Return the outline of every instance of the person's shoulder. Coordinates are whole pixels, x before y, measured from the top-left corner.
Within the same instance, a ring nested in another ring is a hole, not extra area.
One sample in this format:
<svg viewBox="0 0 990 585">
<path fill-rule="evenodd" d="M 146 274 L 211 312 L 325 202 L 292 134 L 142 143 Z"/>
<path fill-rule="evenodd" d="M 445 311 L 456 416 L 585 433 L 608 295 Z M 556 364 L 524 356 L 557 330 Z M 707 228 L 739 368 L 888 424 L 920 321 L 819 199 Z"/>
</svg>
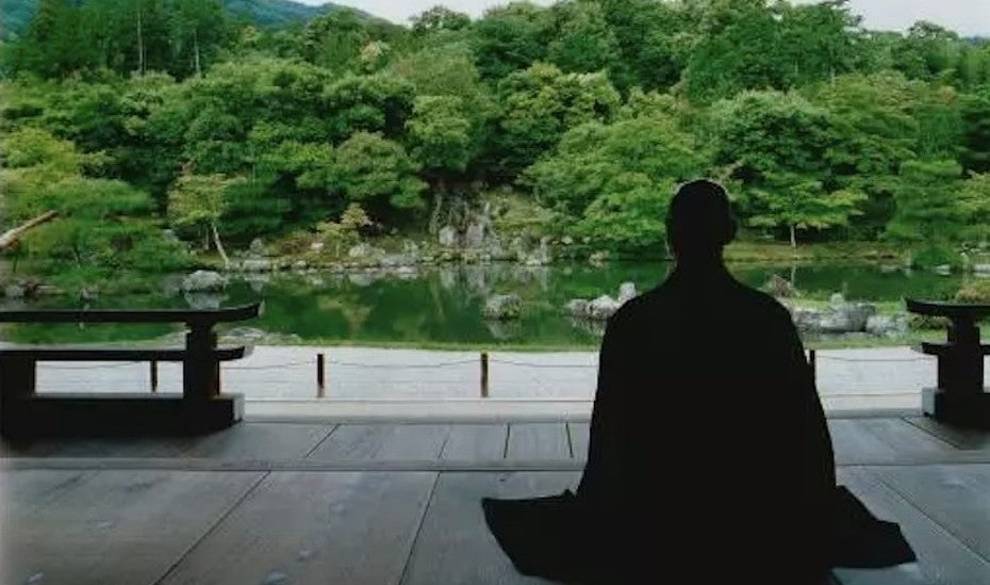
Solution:
<svg viewBox="0 0 990 585">
<path fill-rule="evenodd" d="M 631 324 L 641 321 L 646 315 L 651 313 L 656 305 L 657 297 L 657 289 L 652 289 L 624 302 L 614 314 L 608 319 L 607 324 L 610 329 L 625 328 Z"/>
<path fill-rule="evenodd" d="M 791 312 L 776 298 L 766 293 L 745 285 L 741 283 L 737 283 L 737 287 L 741 294 L 745 297 L 747 304 L 758 309 L 768 317 L 779 320 L 788 324 L 792 324 Z"/>
</svg>

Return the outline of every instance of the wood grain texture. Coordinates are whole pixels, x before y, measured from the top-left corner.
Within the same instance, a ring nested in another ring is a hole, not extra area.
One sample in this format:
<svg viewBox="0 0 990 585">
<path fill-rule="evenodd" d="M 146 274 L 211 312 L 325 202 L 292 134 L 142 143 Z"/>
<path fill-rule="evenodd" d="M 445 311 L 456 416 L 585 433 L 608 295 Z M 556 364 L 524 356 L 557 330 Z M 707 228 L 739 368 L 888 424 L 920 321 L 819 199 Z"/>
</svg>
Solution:
<svg viewBox="0 0 990 585">
<path fill-rule="evenodd" d="M 893 418 L 875 419 L 861 418 L 859 419 L 829 419 L 828 424 L 832 437 L 836 460 L 838 464 L 866 462 L 911 455 L 948 454 L 956 451 L 954 446 L 923 431 L 901 419 Z"/>
<path fill-rule="evenodd" d="M 450 433 L 441 455 L 442 459 L 448 461 L 470 461 L 477 462 L 502 460 L 505 454 L 508 426 L 504 424 L 458 424 L 451 426 Z"/>
<path fill-rule="evenodd" d="M 957 427 L 938 422 L 928 417 L 923 416 L 919 417 L 907 417 L 906 421 L 924 431 L 963 450 L 981 450 L 990 451 L 990 432 L 980 430 Z"/>
<path fill-rule="evenodd" d="M 564 423 L 520 423 L 509 425 L 508 449 L 506 457 L 510 460 L 567 460 L 571 457 L 566 428 Z"/>
<path fill-rule="evenodd" d="M 573 458 L 579 460 L 586 460 L 587 458 L 590 436 L 590 423 L 584 423 L 568 422 L 567 427 L 570 439 L 571 450 Z"/>
<path fill-rule="evenodd" d="M 848 486 L 878 518 L 899 522 L 902 531 L 918 556 L 918 565 L 924 580 L 934 585 L 986 585 L 990 567 L 986 560 L 967 547 L 948 531 L 883 483 L 876 475 L 876 468 L 839 469 L 838 481 Z M 853 572 L 846 570 L 836 570 L 836 574 L 847 583 L 853 582 L 850 576 Z M 879 580 L 882 576 L 879 571 L 873 573 L 877 583 L 896 585 L 901 581 Z M 867 581 L 857 581 L 857 583 L 870 583 Z"/>
<path fill-rule="evenodd" d="M 237 459 L 302 459 L 315 447 L 330 434 L 334 427 L 332 425 L 252 422 L 239 424 L 232 427 L 197 439 L 183 452 L 183 457 Z"/>
<path fill-rule="evenodd" d="M 398 583 L 410 552 L 437 474 L 420 472 L 380 473 L 301 472 L 297 473 L 272 473 L 214 530 L 189 553 L 161 583 L 166 584 L 237 585 L 247 584 L 336 583 L 352 585 L 388 585 Z"/>
<path fill-rule="evenodd" d="M 3 544 L 0 583 L 70 583 L 74 585 L 138 584 L 153 583 L 171 566 L 257 483 L 263 473 L 220 473 L 141 471 L 104 471 L 81 475 L 70 472 L 44 471 L 21 471 L 2 473 L 3 505 Z"/>
<path fill-rule="evenodd" d="M 440 476 L 402 581 L 403 585 L 527 585 L 550 582 L 540 579 L 525 577 L 517 573 L 486 527 L 480 501 L 484 497 L 498 497 L 513 498 L 553 494 L 575 486 L 580 475 L 574 473 L 543 472 L 523 472 L 519 473 L 445 473 Z"/>
<path fill-rule="evenodd" d="M 920 467 L 896 467 L 875 469 L 874 473 L 890 488 L 948 531 L 955 537 L 990 563 L 990 465 L 935 465 Z"/>
<path fill-rule="evenodd" d="M 438 459 L 449 432 L 449 425 L 417 424 L 356 424 L 340 426 L 321 444 L 309 455 L 309 459 L 342 461 L 351 460 L 379 460 L 400 461 L 407 460 L 428 461 Z"/>
</svg>

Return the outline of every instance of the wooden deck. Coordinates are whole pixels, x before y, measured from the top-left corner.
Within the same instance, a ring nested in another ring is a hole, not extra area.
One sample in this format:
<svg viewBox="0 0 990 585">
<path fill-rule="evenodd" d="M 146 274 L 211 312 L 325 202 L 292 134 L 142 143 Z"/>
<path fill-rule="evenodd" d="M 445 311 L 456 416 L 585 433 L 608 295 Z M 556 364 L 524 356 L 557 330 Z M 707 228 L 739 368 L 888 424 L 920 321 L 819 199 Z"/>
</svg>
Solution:
<svg viewBox="0 0 990 585">
<path fill-rule="evenodd" d="M 311 583 L 435 585 L 512 585 L 545 582 L 517 575 L 485 528 L 479 502 L 482 496 L 520 496 L 553 493 L 576 485 L 588 445 L 587 422 L 531 422 L 492 424 L 340 424 L 247 422 L 221 433 L 199 438 L 122 440 L 55 440 L 0 447 L 0 584 L 290 584 Z M 962 585 L 990 585 L 990 434 L 947 429 L 921 417 L 830 419 L 841 482 L 852 488 L 878 516 L 897 520 L 920 556 L 920 563 L 883 571 L 836 571 L 835 580 L 847 585 L 922 583 Z"/>
</svg>

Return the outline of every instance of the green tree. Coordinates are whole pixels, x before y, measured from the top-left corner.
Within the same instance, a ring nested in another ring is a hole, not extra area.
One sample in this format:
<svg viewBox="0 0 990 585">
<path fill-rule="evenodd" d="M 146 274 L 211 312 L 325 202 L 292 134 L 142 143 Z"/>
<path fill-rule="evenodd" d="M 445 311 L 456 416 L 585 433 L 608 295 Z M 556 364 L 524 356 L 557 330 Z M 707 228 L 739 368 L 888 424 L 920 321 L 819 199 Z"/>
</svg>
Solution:
<svg viewBox="0 0 990 585">
<path fill-rule="evenodd" d="M 169 217 L 174 226 L 181 228 L 197 228 L 204 234 L 204 242 L 207 249 L 211 238 L 224 263 L 225 269 L 229 270 L 230 262 L 221 240 L 218 226 L 227 208 L 226 190 L 237 180 L 217 174 L 211 175 L 201 175 L 185 174 L 179 177 L 169 194 Z"/>
<path fill-rule="evenodd" d="M 507 5 L 488 10 L 482 18 L 474 23 L 472 41 L 477 64 L 484 79 L 498 80 L 515 71 L 525 69 L 535 62 L 546 58 L 546 44 L 550 22 L 548 11 L 526 2 L 514 2 Z"/>
<path fill-rule="evenodd" d="M 432 35 L 444 32 L 460 31 L 469 27 L 471 23 L 470 17 L 465 14 L 451 10 L 441 5 L 437 5 L 415 16 L 411 20 L 413 34 L 418 35 Z"/>
<path fill-rule="evenodd" d="M 907 161 L 902 165 L 901 174 L 903 179 L 895 192 L 896 212 L 887 228 L 887 237 L 898 241 L 933 244 L 944 242 L 950 239 L 964 223 L 965 215 L 958 198 L 962 167 L 954 161 L 918 161 Z"/>
<path fill-rule="evenodd" d="M 618 108 L 621 99 L 604 74 L 565 74 L 553 65 L 538 63 L 525 70 L 512 74 L 500 83 L 498 90 L 502 107 L 497 141 L 498 155 L 508 175 L 513 176 L 554 147 L 567 129 L 589 121 L 610 121 Z"/>
<path fill-rule="evenodd" d="M 967 224 L 966 237 L 986 243 L 990 237 L 990 173 L 972 173 L 963 183 L 960 190 L 959 203 L 963 216 Z"/>
<path fill-rule="evenodd" d="M 335 155 L 335 171 L 337 184 L 347 200 L 373 206 L 384 213 L 386 205 L 398 209 L 415 209 L 424 205 L 421 196 L 426 186 L 416 175 L 419 167 L 407 154 L 401 145 L 385 138 L 381 134 L 357 132 L 337 148 Z"/>
<path fill-rule="evenodd" d="M 623 120 L 610 125 L 593 122 L 579 126 L 566 133 L 554 154 L 539 161 L 527 170 L 524 181 L 531 186 L 538 201 L 560 214 L 570 231 L 616 249 L 638 251 L 658 249 L 664 241 L 666 208 L 676 184 L 701 175 L 709 164 L 706 152 L 691 135 L 679 129 L 671 118 L 650 116 Z"/>
<path fill-rule="evenodd" d="M 830 117 L 827 111 L 810 103 L 799 95 L 776 92 L 744 92 L 732 100 L 720 102 L 714 109 L 712 122 L 717 146 L 716 164 L 733 167 L 732 177 L 744 183 L 742 208 L 749 225 L 761 227 L 782 227 L 787 229 L 792 247 L 797 245 L 797 230 L 827 228 L 847 225 L 850 217 L 858 213 L 858 207 L 865 199 L 865 195 L 854 189 L 828 189 L 825 182 L 828 172 L 826 158 L 833 143 Z"/>
<path fill-rule="evenodd" d="M 547 60 L 567 72 L 593 72 L 612 68 L 617 64 L 619 57 L 617 41 L 605 18 L 604 12 L 598 3 L 569 0 L 554 5 L 551 10 L 552 20 L 551 40 L 548 47 Z"/>
<path fill-rule="evenodd" d="M 962 156 L 962 160 L 966 168 L 974 172 L 981 173 L 990 172 L 990 85 L 986 85 L 978 92 L 964 97 L 962 112 L 964 132 L 962 141 L 964 150 Z"/>
</svg>

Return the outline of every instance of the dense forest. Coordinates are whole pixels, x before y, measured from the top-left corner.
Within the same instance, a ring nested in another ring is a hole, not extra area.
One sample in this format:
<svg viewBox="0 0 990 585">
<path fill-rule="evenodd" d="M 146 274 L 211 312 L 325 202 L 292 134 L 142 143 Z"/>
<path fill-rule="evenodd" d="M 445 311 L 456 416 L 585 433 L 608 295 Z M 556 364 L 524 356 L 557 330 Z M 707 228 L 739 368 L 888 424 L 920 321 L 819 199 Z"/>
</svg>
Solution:
<svg viewBox="0 0 990 585">
<path fill-rule="evenodd" d="M 409 237 L 432 241 L 443 225 L 463 230 L 481 208 L 493 209 L 499 230 L 512 237 L 565 240 L 587 249 L 638 255 L 663 250 L 665 206 L 678 181 L 713 175 L 728 185 L 747 237 L 775 239 L 797 245 L 814 241 L 889 241 L 916 251 L 916 262 L 951 263 L 961 242 L 982 243 L 990 233 L 990 41 L 964 38 L 931 23 L 919 22 L 904 33 L 867 31 L 843 0 L 801 5 L 765 0 L 567 0 L 546 8 L 520 2 L 489 10 L 480 20 L 437 6 L 404 27 L 349 10 L 335 10 L 294 26 L 268 28 L 233 14 L 218 0 L 41 0 L 27 28 L 2 46 L 0 149 L 3 159 L 0 231 L 52 210 L 60 214 L 7 254 L 40 274 L 60 275 L 173 270 L 189 265 L 194 252 L 242 247 L 258 236 L 289 250 L 323 240 L 322 254 L 337 254 L 356 238 Z"/>
</svg>

